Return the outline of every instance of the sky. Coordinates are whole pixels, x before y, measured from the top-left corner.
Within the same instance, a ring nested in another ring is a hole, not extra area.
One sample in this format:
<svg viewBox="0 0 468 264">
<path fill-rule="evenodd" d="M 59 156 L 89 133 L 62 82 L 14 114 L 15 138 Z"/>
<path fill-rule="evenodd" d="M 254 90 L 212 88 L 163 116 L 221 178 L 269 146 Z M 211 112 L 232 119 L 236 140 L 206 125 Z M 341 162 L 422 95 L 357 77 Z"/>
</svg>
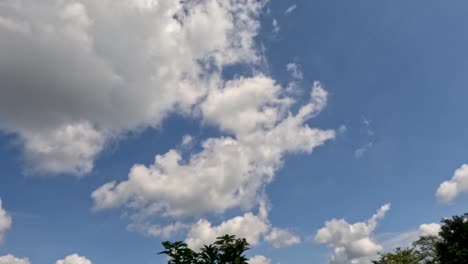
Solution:
<svg viewBox="0 0 468 264">
<path fill-rule="evenodd" d="M 468 105 L 467 2 L 461 0 L 371 1 L 305 0 L 301 1 L 257 0 L 203 0 L 199 1 L 145 0 L 0 0 L 0 264 L 89 264 L 166 263 L 160 242 L 183 240 L 194 250 L 226 233 L 246 238 L 251 245 L 248 255 L 251 264 L 325 263 L 336 264 L 367 264 L 379 254 L 410 243 L 422 235 L 437 235 L 441 218 L 465 213 L 468 200 Z"/>
</svg>

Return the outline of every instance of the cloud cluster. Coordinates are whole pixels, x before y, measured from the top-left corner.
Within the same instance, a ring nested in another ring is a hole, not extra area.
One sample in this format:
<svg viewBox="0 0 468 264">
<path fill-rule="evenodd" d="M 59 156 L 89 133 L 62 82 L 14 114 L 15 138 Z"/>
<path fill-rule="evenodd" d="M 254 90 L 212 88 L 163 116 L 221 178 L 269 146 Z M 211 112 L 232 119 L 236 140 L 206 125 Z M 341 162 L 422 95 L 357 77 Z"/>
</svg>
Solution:
<svg viewBox="0 0 468 264">
<path fill-rule="evenodd" d="M 247 242 L 252 245 L 257 245 L 262 239 L 269 243 L 276 248 L 292 246 L 301 242 L 301 238 L 293 234 L 288 230 L 275 227 L 271 225 L 268 219 L 268 209 L 265 202 L 261 201 L 257 215 L 250 212 L 244 214 L 244 215 L 235 217 L 228 220 L 224 221 L 217 226 L 213 226 L 211 222 L 205 219 L 200 220 L 191 226 L 186 239 L 186 243 L 192 248 L 197 249 L 205 245 L 213 243 L 217 238 L 226 234 L 234 235 L 239 238 L 246 238 Z"/>
<path fill-rule="evenodd" d="M 213 243 L 217 238 L 226 234 L 235 235 L 239 238 L 245 238 L 249 244 L 256 245 L 259 241 L 261 236 L 265 234 L 268 231 L 269 227 L 267 220 L 260 216 L 255 215 L 249 212 L 242 216 L 238 216 L 223 222 L 219 226 L 214 226 L 208 221 L 203 219 L 194 224 L 187 235 L 186 242 L 191 248 L 198 249 L 205 245 Z"/>
<path fill-rule="evenodd" d="M 80 256 L 77 254 L 73 254 L 68 256 L 63 259 L 59 260 L 56 261 L 56 264 L 92 264 L 92 262 L 88 259 L 85 257 Z"/>
<path fill-rule="evenodd" d="M 251 264 L 269 264 L 271 263 L 270 259 L 269 259 L 264 256 L 260 255 L 257 255 L 249 259 L 248 263 Z"/>
<path fill-rule="evenodd" d="M 29 259 L 25 258 L 18 258 L 12 255 L 6 255 L 4 256 L 0 256 L 0 264 L 30 264 L 30 263 Z"/>
<path fill-rule="evenodd" d="M 93 264 L 90 260 L 85 257 L 80 256 L 77 254 L 73 254 L 61 259 L 56 261 L 56 264 Z M 18 258 L 12 255 L 7 255 L 3 256 L 0 256 L 0 264 L 30 264 L 30 262 L 28 258 Z"/>
<path fill-rule="evenodd" d="M 265 185 L 271 182 L 286 154 L 309 153 L 335 136 L 335 131 L 312 128 L 307 123 L 327 105 L 327 93 L 318 81 L 313 84 L 308 102 L 299 105 L 270 77 L 254 71 L 251 75 L 225 80 L 222 73 L 226 66 L 241 64 L 253 65 L 261 61 L 255 47 L 255 40 L 260 24 L 258 20 L 265 1 L 249 0 L 215 0 L 195 1 L 149 0 L 123 1 L 63 0 L 19 1 L 3 3 L 0 17 L 0 131 L 17 135 L 21 141 L 29 173 L 84 175 L 92 171 L 96 157 L 110 140 L 116 140 L 126 133 L 158 126 L 169 113 L 176 112 L 194 116 L 220 129 L 224 136 L 205 139 L 198 150 L 189 149 L 195 144 L 189 135 L 182 140 L 183 149 L 174 149 L 156 156 L 153 164 L 132 166 L 126 181 L 106 183 L 92 193 L 95 209 L 125 208 L 131 219 L 130 229 L 154 236 L 169 236 L 181 229 L 189 230 L 187 240 L 195 246 L 224 232 L 231 232 L 247 238 L 253 245 L 263 237 L 277 248 L 297 243 L 301 240 L 286 230 L 272 228 L 265 213 L 254 214 L 249 211 L 261 203 Z M 185 221 L 209 213 L 221 213 L 238 207 L 245 213 L 215 226 L 203 219 L 193 224 Z M 288 69 L 295 79 L 303 79 L 301 69 L 291 63 Z M 73 254 L 56 264 L 67 264 L 72 261 L 88 261 Z M 155 220 L 178 220 L 164 226 L 152 225 Z"/>
<path fill-rule="evenodd" d="M 378 220 L 382 219 L 390 208 L 389 203 L 381 207 L 370 219 L 365 222 L 359 222 L 351 224 L 343 219 L 333 219 L 326 222 L 324 227 L 318 230 L 315 236 L 315 241 L 319 243 L 327 245 L 334 250 L 330 260 L 330 264 L 360 264 L 369 263 L 370 259 L 383 249 L 381 245 L 377 244 L 372 238 L 372 234 L 376 227 Z"/>
<path fill-rule="evenodd" d="M 281 167 L 284 154 L 301 152 L 310 153 L 317 147 L 335 136 L 334 131 L 311 128 L 305 123 L 312 117 L 316 115 L 327 105 L 327 93 L 317 81 L 312 88 L 309 102 L 299 107 L 295 114 L 291 112 L 292 98 L 281 97 L 281 88 L 268 77 L 259 75 L 249 78 L 243 78 L 231 81 L 211 92 L 200 108 L 205 121 L 218 125 L 222 130 L 234 135 L 207 139 L 202 144 L 201 151 L 192 153 L 184 159 L 180 150 L 173 149 L 162 155 L 157 155 L 154 164 L 148 166 L 136 164 L 131 169 L 127 180 L 119 183 L 110 181 L 93 192 L 92 196 L 96 209 L 105 209 L 119 207 L 125 207 L 140 217 L 157 215 L 165 217 L 180 218 L 187 216 L 196 216 L 211 212 L 221 213 L 232 208 L 240 208 L 247 211 L 260 203 L 264 186 L 272 180 L 276 171 Z"/>
<path fill-rule="evenodd" d="M 297 80 L 301 80 L 303 79 L 303 75 L 302 71 L 300 67 L 301 66 L 296 63 L 291 63 L 293 62 L 286 64 L 286 69 L 289 74 L 290 74 L 292 78 Z"/>
<path fill-rule="evenodd" d="M 437 190 L 436 195 L 439 201 L 445 202 L 449 202 L 456 198 L 459 194 L 468 192 L 468 164 L 464 164 L 459 168 L 455 171 L 451 179 L 442 183 Z"/>
<path fill-rule="evenodd" d="M 276 227 L 271 230 L 269 234 L 265 236 L 265 240 L 269 242 L 273 247 L 278 248 L 288 247 L 293 245 L 298 244 L 301 242 L 301 238 L 295 235 L 289 231 L 285 229 L 281 229 Z"/>
<path fill-rule="evenodd" d="M 239 63 L 254 63 L 258 60 L 254 39 L 259 27 L 257 18 L 265 1 L 247 0 L 217 0 L 195 1 L 152 0 L 122 1 L 65 0 L 37 1 L 19 0 L 3 2 L 0 12 L 0 109 L 0 131 L 17 135 L 23 144 L 29 172 L 34 173 L 61 174 L 65 173 L 81 175 L 91 172 L 95 158 L 105 147 L 106 142 L 130 131 L 158 126 L 163 118 L 172 111 L 191 113 L 193 106 L 206 95 L 212 82 L 220 78 L 223 66 Z"/>
<path fill-rule="evenodd" d="M 4 238 L 7 231 L 11 228 L 12 224 L 12 218 L 6 211 L 2 206 L 2 201 L 0 198 L 0 242 L 3 241 Z"/>
<path fill-rule="evenodd" d="M 437 223 L 432 223 L 428 224 L 424 224 L 420 225 L 419 230 L 421 236 L 437 236 L 439 233 L 441 229 L 441 225 Z"/>
</svg>

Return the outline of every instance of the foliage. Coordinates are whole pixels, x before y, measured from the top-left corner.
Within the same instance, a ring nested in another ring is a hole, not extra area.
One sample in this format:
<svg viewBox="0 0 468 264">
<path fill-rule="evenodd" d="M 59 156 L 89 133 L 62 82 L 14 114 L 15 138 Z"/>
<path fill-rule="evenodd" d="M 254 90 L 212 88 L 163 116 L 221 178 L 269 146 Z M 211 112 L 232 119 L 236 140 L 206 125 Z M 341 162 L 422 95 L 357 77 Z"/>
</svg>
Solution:
<svg viewBox="0 0 468 264">
<path fill-rule="evenodd" d="M 436 244 L 436 248 L 437 258 L 441 263 L 448 264 L 466 264 L 468 261 L 468 213 L 463 214 L 465 215 L 459 216 L 455 216 L 450 219 L 443 219 L 442 222 L 443 224 L 439 233 L 440 239 Z"/>
<path fill-rule="evenodd" d="M 437 261 L 436 244 L 439 240 L 440 239 L 436 236 L 422 236 L 416 241 L 412 244 L 419 261 L 418 263 L 427 264 L 435 264 L 440 263 Z"/>
<path fill-rule="evenodd" d="M 420 263 L 417 255 L 414 249 L 412 248 L 400 249 L 402 248 L 397 248 L 395 252 L 391 252 L 383 254 L 380 255 L 380 259 L 378 260 L 372 261 L 372 263 L 377 264 L 418 264 Z"/>
<path fill-rule="evenodd" d="M 166 241 L 162 243 L 165 249 L 165 250 L 158 254 L 166 254 L 169 258 L 168 264 L 247 264 L 247 259 L 244 254 L 249 249 L 248 244 L 245 238 L 239 239 L 232 235 L 226 235 L 219 237 L 212 245 L 206 245 L 197 252 L 191 249 L 184 242 L 173 242 Z"/>
<path fill-rule="evenodd" d="M 404 249 L 397 248 L 395 252 L 391 252 L 380 255 L 380 259 L 372 262 L 375 264 L 437 264 L 436 255 L 435 247 L 438 240 L 438 238 L 434 236 L 421 236 L 417 241 L 413 242 L 412 246 Z"/>
<path fill-rule="evenodd" d="M 468 212 L 463 215 L 461 216 L 455 216 L 450 219 L 442 219 L 442 225 L 438 236 L 422 236 L 417 241 L 413 242 L 412 246 L 405 249 L 397 248 L 395 252 L 380 254 L 379 260 L 375 260 L 371 263 L 378 264 L 464 264 L 468 263 Z"/>
</svg>

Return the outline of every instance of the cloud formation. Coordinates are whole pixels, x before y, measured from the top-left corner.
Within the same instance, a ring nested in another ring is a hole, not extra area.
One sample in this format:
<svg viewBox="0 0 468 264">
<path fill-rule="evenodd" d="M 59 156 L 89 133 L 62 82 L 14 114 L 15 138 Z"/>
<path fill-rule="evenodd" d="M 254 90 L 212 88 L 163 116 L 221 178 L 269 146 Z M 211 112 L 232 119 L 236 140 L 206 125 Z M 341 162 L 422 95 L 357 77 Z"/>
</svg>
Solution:
<svg viewBox="0 0 468 264">
<path fill-rule="evenodd" d="M 11 228 L 12 224 L 12 218 L 6 211 L 2 206 L 2 201 L 0 198 L 0 242 L 2 242 L 5 236 L 7 231 Z"/>
<path fill-rule="evenodd" d="M 186 239 L 186 243 L 192 248 L 197 249 L 205 245 L 213 243 L 217 238 L 226 234 L 234 235 L 239 238 L 246 238 L 247 242 L 252 245 L 256 245 L 263 240 L 269 243 L 276 248 L 292 246 L 301 242 L 301 239 L 287 230 L 274 227 L 273 228 L 268 219 L 268 209 L 265 202 L 261 202 L 259 208 L 258 212 L 256 215 L 250 212 L 244 214 L 244 215 L 235 217 L 228 220 L 224 221 L 217 226 L 213 226 L 211 222 L 205 219 L 200 220 L 191 226 Z"/>
<path fill-rule="evenodd" d="M 290 14 L 297 8 L 297 5 L 295 4 L 290 6 L 285 10 L 285 15 L 289 15 Z"/>
<path fill-rule="evenodd" d="M 439 233 L 441 229 L 441 225 L 437 223 L 432 223 L 428 224 L 424 224 L 420 225 L 419 230 L 421 236 L 437 236 Z"/>
<path fill-rule="evenodd" d="M 368 220 L 365 222 L 359 222 L 351 224 L 344 219 L 333 219 L 326 222 L 324 227 L 318 230 L 315 236 L 315 241 L 319 243 L 328 245 L 333 251 L 330 261 L 331 264 L 347 264 L 351 263 L 356 264 L 360 264 L 369 263 L 370 259 L 383 249 L 382 245 L 377 244 L 372 237 L 373 232 L 375 229 L 379 220 L 383 219 L 386 213 L 390 208 L 390 204 L 385 204 Z"/>
<path fill-rule="evenodd" d="M 259 27 L 257 19 L 264 2 L 255 0 L 157 1 L 68 0 L 36 1 L 19 0 L 2 3 L 0 14 L 0 83 L 0 131 L 17 135 L 21 140 L 30 173 L 83 175 L 92 171 L 94 159 L 103 149 L 108 141 L 132 131 L 159 126 L 163 118 L 171 112 L 191 113 L 193 105 L 206 95 L 210 83 L 220 77 L 223 66 L 239 63 L 254 63 L 258 60 L 254 39 Z"/>
<path fill-rule="evenodd" d="M 80 256 L 77 254 L 73 254 L 68 256 L 63 259 L 59 260 L 56 261 L 56 264 L 92 264 L 92 262 L 88 259 L 85 257 Z"/>
<path fill-rule="evenodd" d="M 226 234 L 235 235 L 239 238 L 245 238 L 249 244 L 254 245 L 258 244 L 262 235 L 263 235 L 269 230 L 269 224 L 265 217 L 255 215 L 249 212 L 242 216 L 238 216 L 223 222 L 219 226 L 214 226 L 208 221 L 204 219 L 200 220 L 192 226 L 187 236 L 186 242 L 192 249 L 198 249 L 205 245 L 213 243 L 217 238 Z"/>
<path fill-rule="evenodd" d="M 265 236 L 265 240 L 269 242 L 273 247 L 277 248 L 281 248 L 288 247 L 293 245 L 298 244 L 301 242 L 301 238 L 295 235 L 289 231 L 285 229 L 275 228 L 273 228 L 268 235 Z"/>
<path fill-rule="evenodd" d="M 0 264 L 30 264 L 30 263 L 29 259 L 25 258 L 18 258 L 12 255 L 6 255 L 4 256 L 0 256 Z"/>
<path fill-rule="evenodd" d="M 297 80 L 302 80 L 303 78 L 303 74 L 300 65 L 296 64 L 298 63 L 291 63 L 293 62 L 286 64 L 286 68 L 287 72 L 291 75 L 291 77 Z"/>
<path fill-rule="evenodd" d="M 287 153 L 311 153 L 314 149 L 335 136 L 335 131 L 311 128 L 306 124 L 307 120 L 316 115 L 327 105 L 327 93 L 318 81 L 314 84 L 310 96 L 310 101 L 299 108 L 296 113 L 291 113 L 292 98 L 281 97 L 281 89 L 270 78 L 259 75 L 249 78 L 243 78 L 231 81 L 211 92 L 201 106 L 203 117 L 206 121 L 218 125 L 220 129 L 234 135 L 207 139 L 202 144 L 201 150 L 184 159 L 179 150 L 173 149 L 162 155 L 156 155 L 154 164 L 149 166 L 137 164 L 131 169 L 127 180 L 119 183 L 109 182 L 94 191 L 92 195 L 96 208 L 101 210 L 123 206 L 139 216 L 161 216 L 175 218 L 187 216 L 196 216 L 211 212 L 221 213 L 232 208 L 240 208 L 246 211 L 261 203 L 263 192 L 263 187 L 272 180 L 277 170 L 281 167 L 283 158 Z"/>
<path fill-rule="evenodd" d="M 437 190 L 436 195 L 439 201 L 444 202 L 449 202 L 456 198 L 459 194 L 468 192 L 468 164 L 464 164 L 459 168 L 455 171 L 451 179 L 442 183 Z"/>
<path fill-rule="evenodd" d="M 248 263 L 251 264 L 269 264 L 271 263 L 270 259 L 269 259 L 264 256 L 260 255 L 257 255 L 249 259 Z"/>
</svg>

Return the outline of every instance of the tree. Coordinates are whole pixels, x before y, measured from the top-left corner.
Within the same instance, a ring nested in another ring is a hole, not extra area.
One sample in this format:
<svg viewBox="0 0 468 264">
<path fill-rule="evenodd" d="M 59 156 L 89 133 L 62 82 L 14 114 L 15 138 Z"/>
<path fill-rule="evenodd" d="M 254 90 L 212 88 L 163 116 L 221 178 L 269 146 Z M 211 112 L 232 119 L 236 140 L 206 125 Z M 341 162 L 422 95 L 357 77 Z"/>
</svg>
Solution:
<svg viewBox="0 0 468 264">
<path fill-rule="evenodd" d="M 463 214 L 465 215 L 459 216 L 455 216 L 450 219 L 443 219 L 442 222 L 443 224 L 439 233 L 440 239 L 436 244 L 436 248 L 437 258 L 441 263 L 448 264 L 463 264 L 467 263 L 468 259 L 468 213 Z"/>
<path fill-rule="evenodd" d="M 417 241 L 413 242 L 413 244 L 412 245 L 419 260 L 419 263 L 426 264 L 435 264 L 439 263 L 437 259 L 436 245 L 439 240 L 440 239 L 436 236 L 421 236 Z"/>
<path fill-rule="evenodd" d="M 411 247 L 406 248 L 402 249 L 398 247 L 395 252 L 391 252 L 383 254 L 380 254 L 379 260 L 372 261 L 375 264 L 435 264 L 440 263 L 437 261 L 436 250 L 436 245 L 438 238 L 434 236 L 421 236 L 417 241 L 413 242 Z"/>
<path fill-rule="evenodd" d="M 239 239 L 232 235 L 225 235 L 219 238 L 212 244 L 203 246 L 200 250 L 200 252 L 196 252 L 188 247 L 187 244 L 180 241 L 172 243 L 173 242 L 166 241 L 162 243 L 165 249 L 165 250 L 158 254 L 166 254 L 169 258 L 168 264 L 247 264 L 248 259 L 245 256 L 245 252 L 250 248 L 245 238 Z"/>
<path fill-rule="evenodd" d="M 388 252 L 390 253 L 381 254 L 379 260 L 375 260 L 371 263 L 378 264 L 418 264 L 420 263 L 417 255 L 414 250 L 415 249 L 410 248 L 400 249 L 402 248 L 397 248 L 395 252 Z"/>
<path fill-rule="evenodd" d="M 378 260 L 373 261 L 374 264 L 464 264 L 468 263 L 468 212 L 460 216 L 453 216 L 452 218 L 442 219 L 442 224 L 441 229 L 437 236 L 422 236 L 417 241 L 413 242 L 412 246 L 404 249 L 399 248 L 394 252 L 392 252 L 381 254 Z"/>
<path fill-rule="evenodd" d="M 169 259 L 168 264 L 189 264 L 196 263 L 195 261 L 197 256 L 195 252 L 189 248 L 188 248 L 187 244 L 180 241 L 172 243 L 173 242 L 166 241 L 161 244 L 164 246 L 165 250 L 159 253 L 160 254 L 164 254 L 168 255 Z"/>
</svg>

